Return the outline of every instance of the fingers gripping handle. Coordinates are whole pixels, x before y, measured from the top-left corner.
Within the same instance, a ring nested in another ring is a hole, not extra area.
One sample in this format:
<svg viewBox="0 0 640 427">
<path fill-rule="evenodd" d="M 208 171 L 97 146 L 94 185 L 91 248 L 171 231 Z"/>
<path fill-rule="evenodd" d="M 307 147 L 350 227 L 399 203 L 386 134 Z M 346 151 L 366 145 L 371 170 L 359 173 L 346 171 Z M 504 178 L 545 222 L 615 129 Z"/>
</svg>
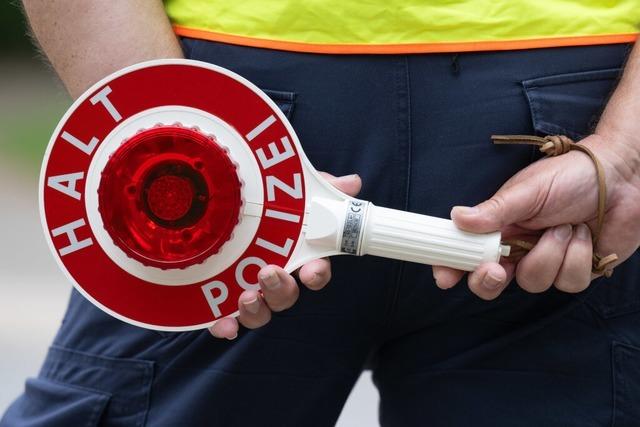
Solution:
<svg viewBox="0 0 640 427">
<path fill-rule="evenodd" d="M 307 240 L 312 244 L 332 245 L 342 253 L 358 255 L 371 255 L 425 264 L 445 266 L 467 271 L 472 271 L 482 263 L 490 261 L 497 262 L 501 256 L 507 256 L 510 248 L 501 244 L 501 236 L 499 232 L 484 234 L 469 233 L 458 229 L 451 220 L 374 206 L 369 202 L 357 200 L 335 201 L 316 199 L 312 204 Z"/>
</svg>

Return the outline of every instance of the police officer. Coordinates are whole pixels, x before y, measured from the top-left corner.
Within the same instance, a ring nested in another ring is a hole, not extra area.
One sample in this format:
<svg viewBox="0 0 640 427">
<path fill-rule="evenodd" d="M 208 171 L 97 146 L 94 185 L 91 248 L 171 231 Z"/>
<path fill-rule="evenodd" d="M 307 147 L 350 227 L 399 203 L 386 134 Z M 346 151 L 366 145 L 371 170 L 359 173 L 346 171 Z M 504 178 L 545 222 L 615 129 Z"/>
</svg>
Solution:
<svg viewBox="0 0 640 427">
<path fill-rule="evenodd" d="M 337 187 L 355 196 L 363 181 L 362 197 L 381 205 L 452 218 L 460 228 L 475 232 L 501 231 L 507 236 L 536 235 L 537 244 L 522 260 L 483 264 L 459 286 L 463 272 L 377 259 L 334 259 L 332 285 L 328 259 L 303 265 L 296 279 L 277 267 L 267 266 L 258 273 L 263 295 L 246 291 L 239 299 L 241 329 L 235 319 L 225 319 L 210 329 L 216 340 L 205 331 L 166 334 L 140 329 L 108 317 L 73 291 L 65 319 L 37 378 L 27 380 L 25 391 L 8 410 L 0 424 L 61 426 L 332 425 L 361 370 L 371 368 L 380 394 L 380 420 L 383 425 L 478 426 L 640 426 L 640 220 L 640 50 L 630 51 L 639 31 L 640 5 L 634 0 L 576 2 L 556 0 L 491 1 L 437 0 L 310 1 L 132 0 L 71 2 L 24 0 L 25 8 L 37 40 L 72 96 L 77 97 L 95 81 L 125 66 L 148 59 L 185 57 L 211 62 L 235 71 L 264 89 L 287 112 L 313 165 L 343 177 L 330 179 Z M 542 161 L 532 147 L 495 147 L 488 139 L 492 133 L 568 135 L 593 151 L 603 168 L 608 191 L 604 224 L 597 248 L 592 246 L 592 232 L 596 229 L 598 182 L 592 160 L 578 151 Z M 616 272 L 608 279 L 592 273 L 592 254 L 617 253 Z"/>
</svg>

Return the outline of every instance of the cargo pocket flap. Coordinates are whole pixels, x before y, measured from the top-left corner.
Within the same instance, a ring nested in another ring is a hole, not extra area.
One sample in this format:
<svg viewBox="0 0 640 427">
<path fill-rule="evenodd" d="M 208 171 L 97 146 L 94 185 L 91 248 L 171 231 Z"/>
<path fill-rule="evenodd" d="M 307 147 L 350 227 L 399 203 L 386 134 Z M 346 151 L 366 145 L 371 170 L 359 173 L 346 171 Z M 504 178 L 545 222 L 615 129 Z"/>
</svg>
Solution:
<svg viewBox="0 0 640 427">
<path fill-rule="evenodd" d="M 154 362 L 145 360 L 110 357 L 96 354 L 88 353 L 52 345 L 40 373 L 41 378 L 54 382 L 87 389 L 97 389 L 110 395 L 109 405 L 105 413 L 105 417 L 110 425 L 143 425 L 148 409 L 149 399 L 154 368 Z"/>
<path fill-rule="evenodd" d="M 100 420 L 110 399 L 111 395 L 100 391 L 56 382 L 41 378 L 32 378 L 27 380 L 24 394 L 10 406 L 0 423 L 1 426 L 95 426 L 99 425 Z"/>
<path fill-rule="evenodd" d="M 621 72 L 619 68 L 606 69 L 555 75 L 526 80 L 522 82 L 530 107 L 534 129 L 541 134 L 564 134 L 576 140 L 581 139 L 590 134 L 595 126 L 605 104 L 614 87 L 615 83 Z"/>
</svg>

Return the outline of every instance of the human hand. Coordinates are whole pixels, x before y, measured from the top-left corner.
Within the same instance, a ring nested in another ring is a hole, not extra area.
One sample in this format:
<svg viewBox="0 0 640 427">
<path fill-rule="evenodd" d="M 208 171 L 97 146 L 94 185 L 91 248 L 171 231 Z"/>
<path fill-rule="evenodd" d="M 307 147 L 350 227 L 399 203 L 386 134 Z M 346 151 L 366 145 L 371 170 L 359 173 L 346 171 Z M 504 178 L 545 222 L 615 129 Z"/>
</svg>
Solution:
<svg viewBox="0 0 640 427">
<path fill-rule="evenodd" d="M 521 287 L 530 292 L 543 292 L 553 285 L 560 290 L 567 292 L 579 292 L 587 288 L 594 276 L 591 272 L 593 251 L 591 233 L 596 227 L 598 184 L 594 166 L 588 156 L 575 150 L 557 157 L 541 159 L 519 172 L 503 185 L 493 197 L 475 207 L 454 207 L 451 216 L 455 224 L 463 230 L 480 233 L 502 230 L 503 238 L 539 239 L 534 248 L 520 260 L 503 259 L 500 263 L 484 263 L 468 276 L 468 284 L 472 292 L 484 299 L 494 299 L 503 291 L 514 276 Z M 592 150 L 601 163 L 605 172 L 607 189 L 606 213 L 598 244 L 597 253 L 604 255 L 615 253 L 619 256 L 616 265 L 628 258 L 640 244 L 640 155 L 618 138 L 593 134 L 579 143 Z M 438 286 L 444 289 L 452 287 L 462 279 L 464 272 L 444 267 L 434 267 L 434 277 Z"/>
<path fill-rule="evenodd" d="M 294 277 L 282 268 L 274 265 L 269 265 L 262 268 L 258 274 L 261 291 L 245 291 L 240 295 L 238 303 L 239 311 L 239 317 L 226 317 L 221 319 L 208 329 L 212 335 L 218 338 L 234 339 L 237 335 L 240 323 L 251 330 L 265 325 L 270 321 L 272 312 L 282 311 L 292 306 L 297 300 L 299 293 L 298 286 Z M 300 268 L 296 272 L 300 281 L 308 288 L 312 290 L 320 290 L 328 283 L 331 277 L 331 266 L 328 258 L 322 258 L 311 261 Z M 324 178 L 338 189 L 351 196 L 358 195 L 362 184 L 359 175 L 350 175 L 337 177 L 321 172 Z"/>
</svg>

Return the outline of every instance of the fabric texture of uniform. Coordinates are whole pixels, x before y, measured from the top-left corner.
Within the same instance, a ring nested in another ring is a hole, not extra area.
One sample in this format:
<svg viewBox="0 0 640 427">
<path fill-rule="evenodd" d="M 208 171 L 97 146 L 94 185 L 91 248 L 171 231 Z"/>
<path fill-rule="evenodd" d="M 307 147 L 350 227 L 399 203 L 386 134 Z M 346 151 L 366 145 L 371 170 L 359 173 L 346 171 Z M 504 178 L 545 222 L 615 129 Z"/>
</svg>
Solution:
<svg viewBox="0 0 640 427">
<path fill-rule="evenodd" d="M 274 1 L 250 0 L 231 2 L 224 0 L 165 0 L 165 7 L 177 34 L 183 36 L 256 47 L 319 53 L 404 53 L 449 52 L 516 49 L 632 42 L 637 36 L 640 26 L 640 5 L 637 0 L 515 0 L 376 0 L 351 2 L 342 0 L 278 0 Z"/>
<path fill-rule="evenodd" d="M 351 389 L 363 368 L 371 368 L 380 393 L 380 420 L 383 426 L 409 426 L 636 427 L 640 425 L 640 257 L 638 252 L 616 269 L 612 278 L 596 280 L 586 292 L 574 295 L 553 291 L 528 295 L 513 282 L 497 300 L 486 302 L 471 294 L 464 282 L 446 292 L 436 287 L 428 266 L 370 257 L 334 257 L 332 282 L 318 293 L 302 288 L 299 302 L 291 309 L 275 314 L 268 326 L 250 331 L 243 328 L 235 341 L 214 339 L 207 331 L 160 333 L 131 326 L 108 316 L 74 291 L 63 323 L 38 376 L 27 381 L 25 391 L 6 412 L 0 426 L 333 426 Z M 230 68 L 267 91 L 290 119 L 314 167 L 337 175 L 358 172 L 364 183 L 361 197 L 381 206 L 446 217 L 454 204 L 475 204 L 490 196 L 504 181 L 538 157 L 535 147 L 493 146 L 490 134 L 563 133 L 577 139 L 589 132 L 617 78 L 628 51 L 627 45 L 596 46 L 485 53 L 375 56 L 317 55 L 242 47 L 183 39 L 186 56 Z"/>
</svg>

